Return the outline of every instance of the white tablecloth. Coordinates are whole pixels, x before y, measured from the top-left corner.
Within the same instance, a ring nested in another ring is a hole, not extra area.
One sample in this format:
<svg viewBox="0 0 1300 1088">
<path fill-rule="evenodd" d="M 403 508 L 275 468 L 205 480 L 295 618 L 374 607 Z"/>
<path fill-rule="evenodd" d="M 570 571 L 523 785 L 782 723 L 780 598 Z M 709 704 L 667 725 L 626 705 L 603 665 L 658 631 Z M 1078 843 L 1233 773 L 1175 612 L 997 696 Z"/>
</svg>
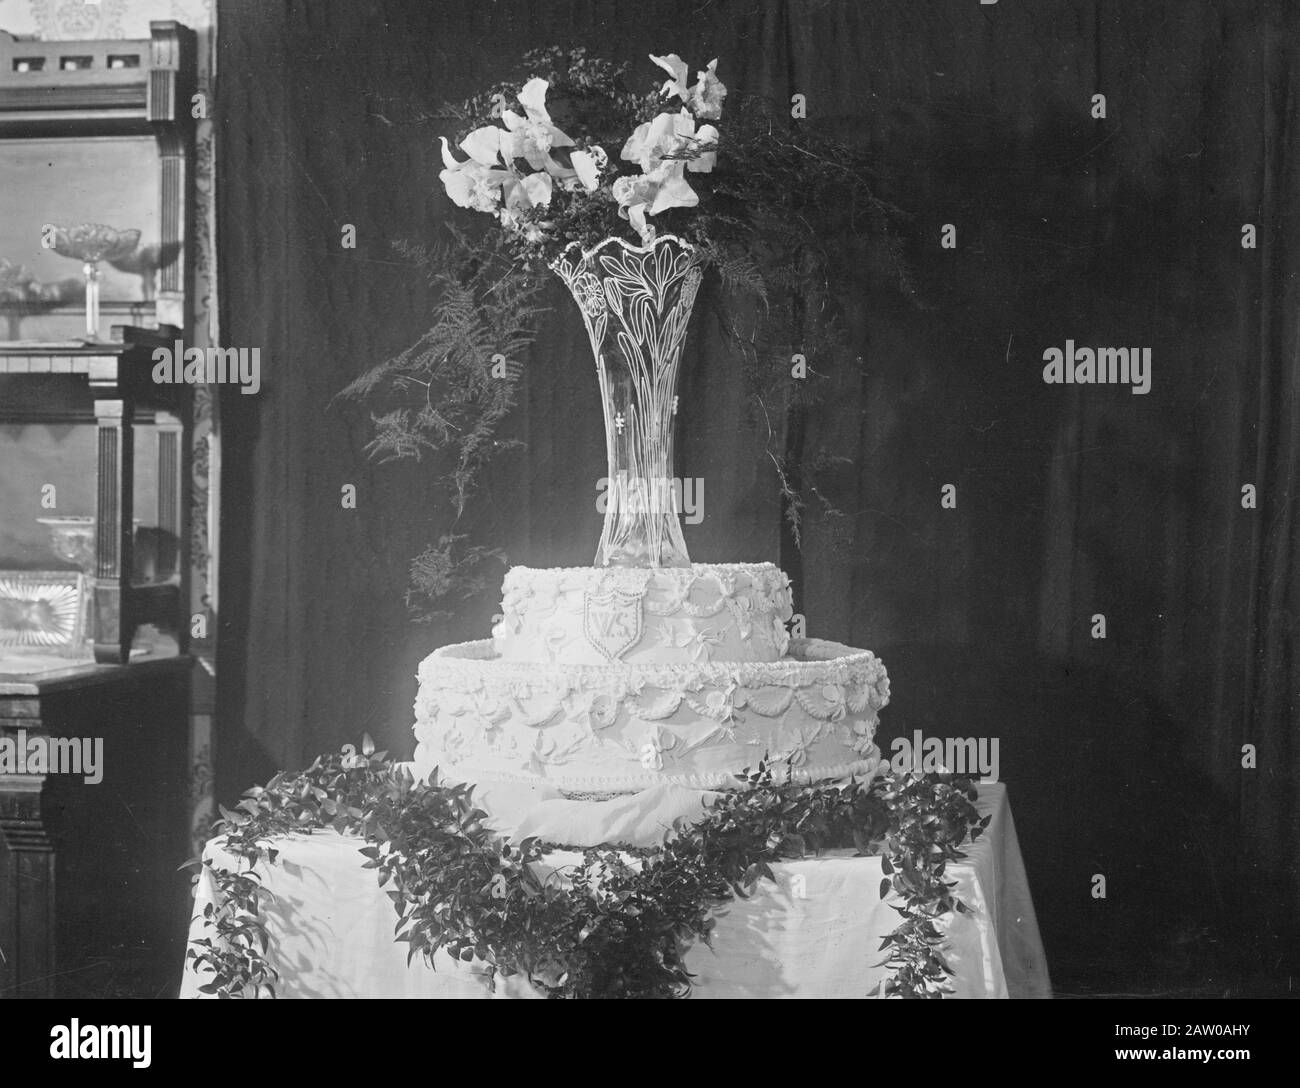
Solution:
<svg viewBox="0 0 1300 1088">
<path fill-rule="evenodd" d="M 329 832 L 277 839 L 278 862 L 258 868 L 272 897 L 262 910 L 271 940 L 268 957 L 282 975 L 276 992 L 282 997 L 538 997 L 524 979 L 498 979 L 493 992 L 480 965 L 462 963 L 440 953 L 435 971 L 418 959 L 406 966 L 407 946 L 393 941 L 396 912 L 371 870 L 362 869 L 361 840 Z M 776 882 L 761 881 L 751 899 L 734 901 L 717 925 L 712 950 L 701 945 L 691 951 L 687 963 L 696 976 L 694 998 L 865 997 L 882 976 L 880 940 L 898 924 L 899 914 L 880 900 L 881 861 L 841 851 L 772 866 Z M 966 848 L 967 860 L 948 867 L 958 895 L 973 911 L 949 920 L 948 953 L 957 998 L 1049 997 L 1050 989 L 1046 963 L 1004 785 L 981 786 L 978 808 L 993 819 L 983 837 Z M 197 886 L 191 939 L 204 935 L 203 907 L 214 900 L 215 888 L 206 869 Z M 205 978 L 186 963 L 180 996 L 196 998 Z M 234 860 L 214 839 L 204 855 L 230 868 Z"/>
</svg>

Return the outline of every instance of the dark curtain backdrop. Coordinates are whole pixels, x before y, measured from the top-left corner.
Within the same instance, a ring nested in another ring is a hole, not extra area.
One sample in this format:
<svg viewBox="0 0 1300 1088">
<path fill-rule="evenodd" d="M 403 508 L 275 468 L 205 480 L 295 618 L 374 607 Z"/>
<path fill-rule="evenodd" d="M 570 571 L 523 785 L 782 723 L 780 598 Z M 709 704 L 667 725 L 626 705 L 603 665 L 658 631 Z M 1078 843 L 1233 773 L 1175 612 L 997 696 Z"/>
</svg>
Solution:
<svg viewBox="0 0 1300 1088">
<path fill-rule="evenodd" d="M 262 393 L 224 397 L 218 769 L 222 797 L 368 731 L 397 754 L 409 755 L 416 663 L 439 643 L 485 636 L 500 598 L 488 591 L 443 625 L 411 625 L 402 600 L 409 560 L 449 525 L 430 489 L 431 465 L 369 463 L 365 412 L 330 401 L 360 371 L 411 343 L 425 327 L 429 295 L 389 243 L 432 238 L 453 210 L 438 184 L 437 126 L 418 116 L 495 80 L 502 65 L 534 45 L 580 43 L 653 76 L 646 53 L 678 51 L 696 66 L 718 55 L 720 75 L 735 92 L 807 96 L 809 123 L 833 125 L 877 156 L 879 192 L 911 214 L 902 231 L 916 297 L 875 275 L 849 318 L 864 363 L 805 425 L 803 449 L 843 456 L 814 482 L 848 517 L 809 513 L 797 604 L 814 634 L 876 649 L 894 680 L 880 740 L 911 734 L 997 737 L 1056 981 L 1061 990 L 1216 992 L 1282 979 L 1297 903 L 1297 471 L 1300 467 L 1297 330 L 1300 307 L 1300 113 L 1294 69 L 1300 25 L 1286 3 L 1038 0 L 1034 3 L 601 0 L 221 3 L 218 88 L 220 301 L 224 343 L 263 348 Z M 591 478 L 604 461 L 595 382 L 572 302 L 558 292 L 527 369 L 512 432 L 528 446 L 499 463 L 469 524 L 475 537 L 530 565 L 589 564 L 599 529 Z M 784 533 L 762 423 L 745 397 L 735 361 L 700 327 L 688 347 L 679 473 L 706 479 L 704 523 L 684 530 L 695 560 L 782 559 Z M 1153 391 L 1044 386 L 1042 352 L 1065 343 L 1152 347 Z M 938 247 L 942 224 L 957 225 L 957 250 Z M 958 485 L 957 510 L 940 509 L 944 483 Z M 1106 120 L 1088 116 L 1093 93 L 1107 95 Z M 1092 614 L 1106 614 L 1107 639 L 1090 637 Z M 357 510 L 341 508 L 340 488 L 357 486 Z M 1258 249 L 1241 247 L 1244 223 L 1256 224 Z M 1241 508 L 1245 483 L 1258 488 L 1258 509 Z M 1107 898 L 1091 897 L 1093 874 L 1106 875 Z M 1257 768 L 1242 769 L 1242 745 L 1255 745 Z M 339 245 L 345 224 L 357 228 L 356 250 Z"/>
</svg>

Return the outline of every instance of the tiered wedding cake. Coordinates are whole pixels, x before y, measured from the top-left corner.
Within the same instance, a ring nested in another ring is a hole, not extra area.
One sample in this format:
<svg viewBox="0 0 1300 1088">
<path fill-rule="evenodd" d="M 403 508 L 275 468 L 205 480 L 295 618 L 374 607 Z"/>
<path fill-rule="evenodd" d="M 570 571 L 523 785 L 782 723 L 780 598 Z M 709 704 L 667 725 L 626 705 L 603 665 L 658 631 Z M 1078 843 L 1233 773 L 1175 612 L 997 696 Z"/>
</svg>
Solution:
<svg viewBox="0 0 1300 1088">
<path fill-rule="evenodd" d="M 786 634 L 791 612 L 789 580 L 772 565 L 690 565 L 675 506 L 673 434 L 678 425 L 677 371 L 706 261 L 698 243 L 657 231 L 648 218 L 700 202 L 686 177 L 705 177 L 714 169 L 725 88 L 712 61 L 691 86 L 685 61 L 671 54 L 649 58 L 672 77 L 660 90 L 665 109 L 647 121 L 635 109 L 618 160 L 640 170 L 622 168 L 592 134 L 605 121 L 593 114 L 575 139 L 557 127 L 547 108 L 548 80 L 534 76 L 515 96 L 519 109 L 497 109 L 459 143 L 463 161 L 443 141 L 443 184 L 453 202 L 496 216 L 522 261 L 536 257 L 536 247 L 576 235 L 548 265 L 571 292 L 589 338 L 602 398 L 610 491 L 595 567 L 557 570 L 511 569 L 505 579 L 502 617 L 490 640 L 443 647 L 421 663 L 416 708 L 417 766 L 470 781 L 523 779 L 573 793 L 628 793 L 665 783 L 716 789 L 765 759 L 777 774 L 808 782 L 873 773 L 880 757 L 873 741 L 877 712 L 889 699 L 886 671 L 870 652 Z M 640 245 L 613 234 L 588 247 L 591 224 L 608 221 L 613 210 L 640 235 Z M 588 71 L 561 95 L 575 122 L 590 97 Z"/>
<path fill-rule="evenodd" d="M 514 567 L 505 578 L 502 617 L 490 639 L 435 650 L 420 666 L 415 726 L 417 771 L 425 775 L 435 767 L 460 780 L 546 780 L 567 793 L 627 793 L 664 783 L 707 789 L 732 785 L 736 775 L 766 759 L 778 776 L 803 782 L 871 775 L 880 761 L 873 739 L 878 711 L 888 702 L 888 677 L 873 653 L 815 639 L 789 639 L 785 624 L 791 617 L 789 580 L 772 564 L 694 565 L 689 567 L 536 569 Z"/>
</svg>

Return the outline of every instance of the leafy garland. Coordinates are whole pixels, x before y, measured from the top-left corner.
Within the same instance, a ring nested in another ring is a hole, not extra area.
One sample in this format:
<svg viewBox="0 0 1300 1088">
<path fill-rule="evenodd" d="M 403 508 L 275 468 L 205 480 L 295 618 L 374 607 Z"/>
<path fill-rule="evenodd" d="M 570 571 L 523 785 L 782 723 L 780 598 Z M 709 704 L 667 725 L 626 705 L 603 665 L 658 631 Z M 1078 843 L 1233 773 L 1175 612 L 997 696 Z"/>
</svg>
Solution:
<svg viewBox="0 0 1300 1088">
<path fill-rule="evenodd" d="M 881 898 L 893 891 L 901 923 L 881 941 L 890 973 L 883 982 L 883 996 L 935 999 L 952 992 L 939 922 L 945 914 L 968 911 L 944 879 L 947 863 L 964 857 L 960 846 L 979 837 L 990 818 L 978 818 L 973 781 L 959 775 L 885 771 L 869 783 L 807 787 L 777 784 L 766 765 L 711 804 L 701 821 L 679 827 L 661 847 L 636 848 L 613 845 L 588 848 L 563 881 L 548 877 L 547 854 L 565 847 L 532 838 L 510 843 L 484 827 L 485 813 L 473 806 L 472 786 L 416 781 L 407 768 L 375 752 L 368 736 L 360 754 L 347 744 L 340 755 L 319 758 L 306 770 L 249 790 L 234 811 L 225 809 L 214 830 L 224 833 L 224 848 L 248 866 L 235 872 L 202 860 L 216 888 L 216 901 L 203 908 L 210 935 L 192 941 L 186 958 L 212 976 L 200 991 L 222 998 L 274 997 L 278 973 L 267 958 L 268 935 L 259 913 L 263 890 L 255 866 L 276 861 L 275 837 L 327 828 L 364 839 L 365 867 L 375 869 L 398 914 L 397 939 L 430 964 L 438 951 L 487 965 L 493 978 L 523 974 L 540 993 L 557 998 L 667 998 L 688 996 L 693 982 L 685 958 L 696 941 L 710 942 L 717 909 L 749 895 L 777 861 L 849 846 L 882 860 Z"/>
<path fill-rule="evenodd" d="M 709 275 L 697 306 L 696 327 L 715 329 L 733 351 L 779 490 L 787 534 L 799 548 L 810 512 L 832 527 L 848 516 L 830 497 L 831 454 L 804 438 L 812 412 L 837 403 L 837 383 L 864 365 L 845 315 L 877 281 L 915 299 L 898 230 L 907 215 L 876 196 L 871 154 L 814 122 L 791 117 L 789 106 L 734 92 L 729 95 L 714 170 L 690 177 L 702 200 L 697 208 L 670 208 L 655 217 L 657 229 L 693 242 Z M 379 461 L 434 456 L 439 467 L 434 483 L 455 514 L 448 532 L 412 563 L 408 606 L 422 621 L 448 616 L 448 602 L 471 596 L 479 566 L 500 552 L 466 546 L 462 519 L 493 458 L 518 445 L 498 433 L 516 398 L 526 353 L 548 311 L 573 316 L 548 263 L 570 239 L 590 245 L 611 234 L 629 233 L 615 200 L 557 189 L 549 207 L 521 213 L 519 223 L 540 233 L 456 225 L 480 220 L 478 212 L 455 212 L 446 241 L 432 246 L 398 245 L 399 252 L 428 281 L 434 296 L 431 325 L 412 347 L 364 372 L 338 395 L 369 410 L 373 432 L 366 451 Z M 615 156 L 630 128 L 665 109 L 663 95 L 649 80 L 643 92 L 629 88 L 625 65 L 587 56 L 583 49 L 549 48 L 525 54 L 517 77 L 440 112 L 385 120 L 392 125 L 430 126 L 460 138 L 497 118 L 502 109 L 522 110 L 517 95 L 524 76 L 545 78 L 554 119 L 582 148 L 600 142 Z M 807 359 L 807 376 L 792 381 L 791 364 L 796 353 Z"/>
</svg>

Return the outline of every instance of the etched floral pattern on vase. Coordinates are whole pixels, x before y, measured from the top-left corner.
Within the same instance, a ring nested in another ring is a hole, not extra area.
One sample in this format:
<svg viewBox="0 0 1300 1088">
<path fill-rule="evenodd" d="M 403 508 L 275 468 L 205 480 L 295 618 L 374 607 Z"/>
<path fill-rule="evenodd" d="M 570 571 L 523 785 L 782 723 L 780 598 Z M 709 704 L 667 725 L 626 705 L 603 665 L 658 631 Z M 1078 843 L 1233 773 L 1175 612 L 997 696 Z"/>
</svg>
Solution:
<svg viewBox="0 0 1300 1088">
<path fill-rule="evenodd" d="M 640 247 L 612 237 L 585 252 L 574 242 L 550 266 L 568 287 L 580 309 L 596 363 L 605 427 L 608 487 L 603 527 L 594 565 L 621 567 L 682 567 L 690 565 L 679 519 L 681 484 L 674 474 L 673 440 L 679 368 L 689 322 L 702 276 L 700 259 L 693 246 L 672 235 L 663 235 Z"/>
</svg>

